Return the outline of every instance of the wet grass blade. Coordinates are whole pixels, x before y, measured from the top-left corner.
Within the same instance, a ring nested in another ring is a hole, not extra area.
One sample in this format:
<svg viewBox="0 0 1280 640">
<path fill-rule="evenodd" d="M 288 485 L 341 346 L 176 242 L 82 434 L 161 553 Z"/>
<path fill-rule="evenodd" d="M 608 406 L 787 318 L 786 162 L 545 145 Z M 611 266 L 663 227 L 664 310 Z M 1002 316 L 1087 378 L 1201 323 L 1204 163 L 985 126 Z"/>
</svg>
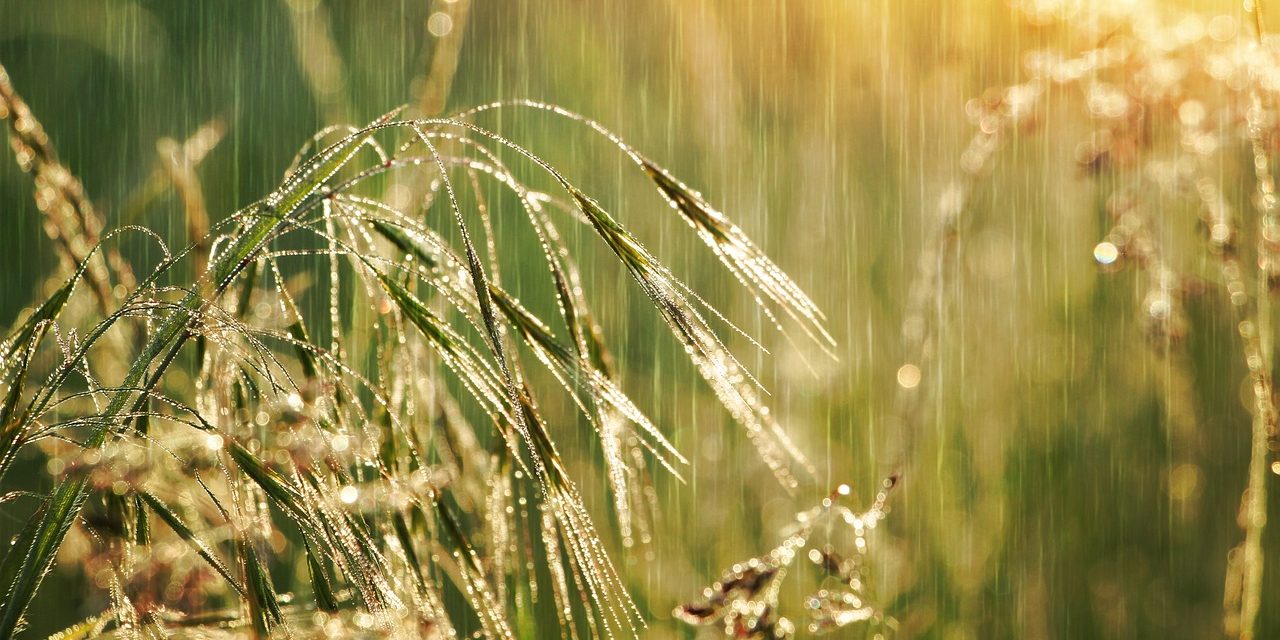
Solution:
<svg viewBox="0 0 1280 640">
<path fill-rule="evenodd" d="M 37 335 L 30 336 L 25 348 L 16 359 L 18 367 L 0 408 L 0 479 L 4 476 L 17 454 L 20 446 L 23 433 L 28 423 L 28 414 L 24 412 L 20 414 L 18 408 L 33 353 L 44 331 L 42 327 L 36 331 Z M 43 327 L 48 325 L 38 325 Z"/>
<path fill-rule="evenodd" d="M 55 321 L 60 315 L 71 295 L 80 276 L 81 270 L 74 275 L 32 313 L 12 335 L 0 343 L 0 379 L 6 377 L 10 369 L 15 363 L 13 358 L 18 349 L 36 340 L 36 333 L 44 331 L 40 328 L 44 323 Z"/>
<path fill-rule="evenodd" d="M 329 575 L 322 562 L 321 557 L 317 555 L 309 541 L 304 540 L 305 551 L 308 564 L 308 571 L 313 590 L 316 606 L 319 610 L 332 613 L 338 611 L 339 605 Z"/>
<path fill-rule="evenodd" d="M 242 538 L 237 545 L 240 553 L 246 587 L 245 593 L 255 639 L 269 638 L 276 626 L 282 623 L 284 619 L 269 573 L 260 560 L 252 542 Z"/>
<path fill-rule="evenodd" d="M 86 619 L 61 631 L 49 636 L 47 640 L 85 640 L 98 637 L 106 631 L 108 626 L 114 621 L 112 612 L 108 611 Z"/>
<path fill-rule="evenodd" d="M 135 494 L 138 499 L 145 504 L 172 530 L 231 585 L 237 592 L 244 595 L 245 589 L 233 576 L 225 565 L 216 556 L 210 547 L 205 543 L 161 500 L 149 492 L 141 491 Z"/>
<path fill-rule="evenodd" d="M 266 241 L 299 206 L 316 192 L 349 161 L 372 135 L 374 129 L 367 129 L 331 146 L 294 174 L 274 193 L 248 213 L 246 227 L 210 267 L 212 294 L 218 297 L 238 273 L 253 260 Z M 88 482 L 84 476 L 64 479 L 54 490 L 28 547 L 12 547 L 0 569 L 0 578 L 4 578 L 6 597 L 0 607 L 0 638 L 12 636 L 87 496 Z M 120 421 L 134 399 L 134 388 L 151 388 L 190 336 L 189 326 L 204 300 L 198 287 L 191 291 L 154 332 L 127 373 L 121 387 L 102 414 L 99 423 L 85 440 L 85 447 L 96 448 L 104 442 L 110 426 Z"/>
</svg>

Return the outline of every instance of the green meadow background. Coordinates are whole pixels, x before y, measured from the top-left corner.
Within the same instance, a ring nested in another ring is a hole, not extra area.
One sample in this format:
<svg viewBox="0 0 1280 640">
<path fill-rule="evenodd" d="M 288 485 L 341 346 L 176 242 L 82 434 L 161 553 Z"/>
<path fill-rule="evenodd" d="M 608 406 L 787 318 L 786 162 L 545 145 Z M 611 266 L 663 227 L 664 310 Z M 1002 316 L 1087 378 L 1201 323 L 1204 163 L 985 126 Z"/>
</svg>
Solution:
<svg viewBox="0 0 1280 640">
<path fill-rule="evenodd" d="M 907 292 L 942 194 L 973 131 L 962 109 L 967 99 L 1020 80 L 1024 51 L 1061 44 L 1061 30 L 1033 27 L 998 1 L 804 0 L 656 0 L 649 2 L 472 0 L 447 111 L 506 98 L 530 98 L 557 104 L 599 120 L 702 193 L 746 230 L 823 308 L 838 346 L 832 359 L 801 338 L 790 343 L 753 312 L 752 302 L 622 156 L 581 127 L 532 112 L 508 111 L 486 123 L 542 155 L 595 196 L 695 289 L 760 340 L 767 354 L 726 331 L 726 339 L 771 392 L 771 405 L 818 470 L 797 493 L 783 491 L 701 380 L 627 274 L 604 258 L 606 249 L 586 230 L 572 233 L 599 317 L 623 367 L 624 386 L 692 461 L 685 483 L 658 475 L 660 514 L 653 544 L 624 553 L 611 531 L 606 491 L 592 435 L 565 433 L 561 444 L 655 638 L 695 636 L 670 615 L 730 565 L 773 548 L 783 526 L 842 482 L 867 504 L 889 462 L 882 454 L 896 429 L 917 428 L 906 475 L 871 543 L 875 596 L 905 638 L 1219 638 L 1227 553 L 1243 537 L 1235 519 L 1247 467 L 1249 433 L 1244 364 L 1226 303 L 1214 290 L 1188 301 L 1189 336 L 1164 354 L 1148 342 L 1141 316 L 1142 276 L 1099 273 L 1091 252 L 1108 228 L 1101 206 L 1108 189 L 1075 168 L 1071 152 L 1088 131 L 1053 100 L 1038 132 L 1014 138 L 999 152 L 960 228 L 956 258 L 929 313 L 939 328 L 937 358 L 923 371 L 924 419 L 912 427 L 895 416 L 896 370 L 913 355 L 901 338 Z M 120 224 L 125 203 L 158 165 L 157 140 L 186 137 L 211 118 L 222 117 L 228 134 L 198 169 L 210 213 L 219 219 L 269 192 L 309 134 L 336 120 L 363 123 L 415 97 L 437 40 L 424 29 L 432 3 L 403 1 L 191 2 L 105 0 L 0 0 L 0 60 L 112 227 Z M 40 300 L 59 264 L 31 195 L 31 182 L 7 152 L 0 161 L 0 325 Z M 103 608 L 76 567 L 58 565 L 35 601 L 28 637 L 41 637 Z M 1268 555 L 1261 638 L 1280 637 L 1280 528 L 1270 527 L 1265 544 Z M 537 245 L 511 240 L 504 280 L 546 294 Z M 178 197 L 167 191 L 133 219 L 180 243 L 186 227 Z M 799 600 L 812 586 L 799 577 L 786 587 L 784 614 L 803 623 Z M 1193 211 L 1170 211 L 1168 224 L 1189 233 L 1197 222 Z M 330 90 L 317 93 L 305 65 L 327 68 Z M 1170 256 L 1191 271 L 1210 271 L 1199 254 Z M 1241 16 L 1238 4 L 1202 2 L 1203 11 Z M 158 258 L 140 241 L 124 251 L 139 262 Z M 7 540 L 21 523 L 0 510 L 0 531 Z M 515 234 L 519 220 L 498 218 L 498 235 Z M 30 483 L 48 485 L 32 461 Z M 1269 513 L 1280 514 L 1275 481 Z"/>
</svg>

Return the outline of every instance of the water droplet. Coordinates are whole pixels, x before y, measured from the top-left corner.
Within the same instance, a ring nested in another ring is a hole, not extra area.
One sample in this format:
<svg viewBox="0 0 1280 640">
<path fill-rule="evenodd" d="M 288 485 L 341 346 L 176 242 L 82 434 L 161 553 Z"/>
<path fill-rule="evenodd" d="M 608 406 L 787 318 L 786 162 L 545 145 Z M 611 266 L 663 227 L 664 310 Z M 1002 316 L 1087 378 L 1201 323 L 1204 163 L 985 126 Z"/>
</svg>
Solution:
<svg viewBox="0 0 1280 640">
<path fill-rule="evenodd" d="M 922 373 L 918 366 L 909 363 L 901 366 L 897 372 L 897 381 L 900 386 L 906 389 L 912 389 L 918 386 L 922 377 Z"/>
<path fill-rule="evenodd" d="M 339 497 L 342 502 L 346 504 L 351 504 L 355 503 L 359 496 L 359 490 L 355 487 L 351 485 L 345 485 L 339 492 Z"/>
<path fill-rule="evenodd" d="M 346 451 L 350 445 L 350 438 L 345 435 L 339 435 L 334 437 L 331 443 L 332 451 L 339 452 Z"/>
<path fill-rule="evenodd" d="M 218 451 L 222 449 L 224 445 L 224 440 L 222 436 L 218 434 L 210 434 L 205 437 L 204 446 L 211 451 Z"/>
<path fill-rule="evenodd" d="M 433 36 L 442 37 L 450 33 L 453 27 L 453 20 L 449 15 L 443 12 L 437 12 L 429 16 L 427 26 L 429 31 Z"/>
<path fill-rule="evenodd" d="M 1113 243 L 1105 241 L 1096 245 L 1093 252 L 1093 256 L 1098 263 L 1105 266 L 1113 264 L 1119 258 L 1119 250 Z"/>
</svg>

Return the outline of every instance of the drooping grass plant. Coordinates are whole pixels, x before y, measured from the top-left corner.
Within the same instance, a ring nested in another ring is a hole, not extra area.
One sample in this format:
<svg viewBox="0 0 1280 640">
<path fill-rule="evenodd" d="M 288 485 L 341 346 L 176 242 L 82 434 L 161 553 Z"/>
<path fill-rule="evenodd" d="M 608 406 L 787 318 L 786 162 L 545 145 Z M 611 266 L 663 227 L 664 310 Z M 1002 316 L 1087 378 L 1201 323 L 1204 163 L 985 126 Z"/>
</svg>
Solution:
<svg viewBox="0 0 1280 640">
<path fill-rule="evenodd" d="M 692 190 L 593 120 L 535 103 L 492 104 L 448 117 L 405 119 L 396 110 L 366 126 L 327 128 L 305 145 L 278 188 L 220 222 L 208 223 L 190 155 L 172 145 L 165 170 L 188 210 L 190 246 L 176 250 L 139 226 L 100 233 L 83 194 L 0 69 L 0 106 L 21 164 L 33 174 L 51 235 L 63 242 L 69 278 L 4 338 L 0 375 L 7 385 L 0 411 L 0 483 L 23 457 L 44 458 L 56 484 L 48 494 L 8 493 L 6 502 L 36 506 L 0 565 L 0 638 L 22 630 L 25 612 L 60 554 L 84 553 L 95 583 L 110 595 L 111 609 L 67 631 L 72 634 L 162 635 L 181 628 L 219 629 L 262 637 L 287 633 L 302 620 L 329 633 L 378 633 L 409 637 L 630 636 L 643 624 L 556 443 L 565 430 L 541 409 L 540 368 L 598 436 L 623 546 L 654 535 L 643 515 L 657 506 L 646 480 L 652 466 L 679 474 L 687 460 L 623 390 L 560 225 L 585 224 L 628 272 L 784 486 L 797 486 L 808 465 L 761 399 L 764 392 L 711 328 L 725 318 L 685 285 L 599 203 L 531 151 L 477 123 L 490 111 L 521 106 L 548 110 L 604 135 L 631 160 L 779 327 L 786 320 L 820 342 L 831 342 L 817 307 L 743 232 Z M 506 199 L 542 248 L 543 265 L 511 265 L 496 245 L 489 202 Z M 544 270 L 556 294 L 556 319 L 540 318 L 503 285 L 502 267 L 532 274 Z M 126 232 L 141 235 L 162 254 L 135 279 L 113 244 Z M 416 171 L 421 199 L 396 207 L 377 196 L 388 175 Z M 291 275 L 290 262 L 324 263 L 323 315 L 306 311 L 307 274 Z M 282 593 L 272 576 L 276 558 L 306 571 L 311 593 Z M 66 312 L 88 287 L 97 301 L 95 314 L 73 319 Z M 549 593 L 557 619 L 536 619 L 527 609 Z M 556 190 L 539 190 L 516 177 L 525 169 L 542 173 Z M 128 368 L 116 373 L 106 348 Z"/>
</svg>

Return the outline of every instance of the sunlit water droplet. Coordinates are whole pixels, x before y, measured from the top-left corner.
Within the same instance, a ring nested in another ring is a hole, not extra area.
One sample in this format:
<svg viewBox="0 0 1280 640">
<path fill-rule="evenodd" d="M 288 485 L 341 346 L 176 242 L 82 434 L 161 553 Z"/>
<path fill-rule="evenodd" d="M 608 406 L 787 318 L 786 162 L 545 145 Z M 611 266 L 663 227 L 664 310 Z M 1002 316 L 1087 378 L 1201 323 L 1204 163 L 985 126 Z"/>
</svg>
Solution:
<svg viewBox="0 0 1280 640">
<path fill-rule="evenodd" d="M 921 381 L 922 375 L 921 371 L 918 366 L 909 363 L 901 366 L 897 372 L 897 381 L 900 386 L 907 389 L 911 389 L 917 387 Z"/>
<path fill-rule="evenodd" d="M 204 446 L 211 451 L 218 451 L 222 449 L 224 445 L 224 441 L 222 436 L 218 434 L 210 434 L 205 437 Z"/>
<path fill-rule="evenodd" d="M 453 27 L 453 20 L 448 14 L 441 12 L 437 12 L 430 16 L 427 24 L 429 32 L 436 37 L 442 37 L 450 33 Z"/>
<path fill-rule="evenodd" d="M 351 504 L 355 503 L 359 496 L 359 491 L 355 486 L 348 485 L 341 488 L 339 492 L 339 499 L 346 504 Z"/>
<path fill-rule="evenodd" d="M 334 437 L 331 444 L 333 451 L 338 452 L 346 451 L 350 445 L 350 438 L 345 435 L 339 435 Z"/>
<path fill-rule="evenodd" d="M 1096 245 L 1093 252 L 1093 256 L 1098 263 L 1105 266 L 1113 264 L 1119 258 L 1119 250 L 1113 243 L 1104 241 Z"/>
</svg>

